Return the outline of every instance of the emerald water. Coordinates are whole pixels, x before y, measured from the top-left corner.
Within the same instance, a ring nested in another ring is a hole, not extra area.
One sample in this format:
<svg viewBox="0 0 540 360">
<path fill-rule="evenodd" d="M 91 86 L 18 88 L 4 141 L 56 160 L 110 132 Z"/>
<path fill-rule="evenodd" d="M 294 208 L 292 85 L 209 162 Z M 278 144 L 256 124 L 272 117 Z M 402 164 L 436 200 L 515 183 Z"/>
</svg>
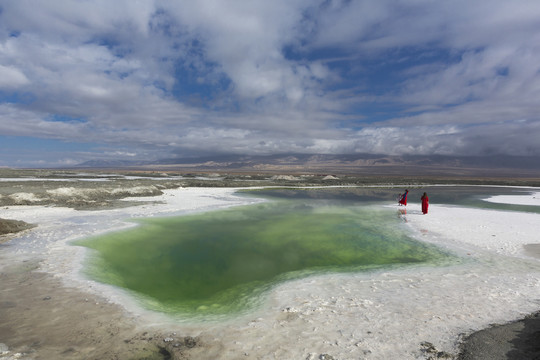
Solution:
<svg viewBox="0 0 540 360">
<path fill-rule="evenodd" d="M 95 249 L 86 268 L 89 276 L 99 281 L 127 289 L 137 296 L 146 307 L 164 312 L 193 316 L 227 315 L 250 309 L 263 299 L 262 294 L 280 282 L 321 273 L 364 271 L 381 267 L 428 263 L 432 265 L 443 262 L 451 256 L 434 246 L 419 242 L 409 237 L 394 209 L 380 206 L 380 200 L 393 199 L 395 191 L 363 190 L 346 190 L 266 190 L 257 192 L 256 196 L 269 198 L 268 202 L 193 215 L 138 220 L 139 226 L 130 229 L 80 241 L 76 244 Z"/>
</svg>

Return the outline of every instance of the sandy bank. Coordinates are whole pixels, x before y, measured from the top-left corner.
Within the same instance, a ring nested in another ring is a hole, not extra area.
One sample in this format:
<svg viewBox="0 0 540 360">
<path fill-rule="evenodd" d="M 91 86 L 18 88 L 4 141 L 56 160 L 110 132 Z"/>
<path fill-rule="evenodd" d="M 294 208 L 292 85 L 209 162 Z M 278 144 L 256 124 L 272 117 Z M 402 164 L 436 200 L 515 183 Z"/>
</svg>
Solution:
<svg viewBox="0 0 540 360">
<path fill-rule="evenodd" d="M 120 306 L 110 303 L 104 299 L 66 286 L 59 280 L 47 274 L 35 271 L 37 264 L 29 262 L 23 262 L 16 266 L 2 269 L 1 277 L 2 293 L 0 304 L 0 342 L 8 344 L 9 348 L 0 353 L 0 359 L 126 359 L 159 358 L 160 351 L 158 338 L 140 329 L 124 312 Z"/>
</svg>

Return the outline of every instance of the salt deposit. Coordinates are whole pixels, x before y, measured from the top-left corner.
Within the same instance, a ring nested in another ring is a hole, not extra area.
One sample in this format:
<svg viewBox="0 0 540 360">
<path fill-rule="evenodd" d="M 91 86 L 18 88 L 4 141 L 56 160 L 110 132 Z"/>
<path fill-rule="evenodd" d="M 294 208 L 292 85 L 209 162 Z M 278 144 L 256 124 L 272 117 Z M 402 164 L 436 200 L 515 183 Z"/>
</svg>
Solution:
<svg viewBox="0 0 540 360">
<path fill-rule="evenodd" d="M 521 205 L 527 205 L 540 206 L 540 192 L 535 192 L 529 195 L 502 195 L 494 196 L 484 199 L 489 202 L 498 203 L 503 203 Z"/>
<path fill-rule="evenodd" d="M 444 267 L 417 266 L 351 274 L 331 274 L 284 283 L 268 294 L 265 306 L 254 312 L 226 322 L 189 324 L 141 309 L 133 299 L 117 289 L 81 278 L 78 269 L 85 249 L 67 245 L 70 240 L 133 226 L 125 219 L 187 213 L 256 202 L 260 200 L 234 195 L 234 189 L 210 188 L 180 188 L 166 191 L 160 196 L 135 199 L 153 201 L 143 206 L 95 211 L 78 211 L 66 208 L 35 206 L 13 206 L 3 212 L 2 217 L 26 221 L 40 226 L 12 242 L 5 249 L 11 260 L 22 257 L 43 257 L 41 269 L 56 274 L 72 286 L 106 295 L 112 301 L 121 304 L 145 326 L 174 330 L 202 337 L 207 345 L 220 344 L 220 359 L 236 359 L 240 353 L 245 358 L 268 359 L 319 359 L 322 354 L 328 354 L 337 359 L 423 359 L 422 342 L 429 341 L 440 351 L 455 353 L 459 334 L 471 332 L 495 323 L 508 322 L 540 309 L 540 259 L 531 256 L 523 250 L 523 245 L 540 242 L 540 214 L 476 209 L 431 204 L 428 215 L 422 215 L 419 204 L 409 204 L 402 226 L 415 237 L 423 241 L 434 243 L 460 256 L 463 260 Z M 538 193 L 527 196 L 520 195 L 490 198 L 489 201 L 538 205 Z"/>
<path fill-rule="evenodd" d="M 18 203 L 23 203 L 28 202 L 32 203 L 33 202 L 39 202 L 41 199 L 34 194 L 32 193 L 26 193 L 22 192 L 20 193 L 15 193 L 10 195 L 9 197 L 14 201 Z"/>
</svg>

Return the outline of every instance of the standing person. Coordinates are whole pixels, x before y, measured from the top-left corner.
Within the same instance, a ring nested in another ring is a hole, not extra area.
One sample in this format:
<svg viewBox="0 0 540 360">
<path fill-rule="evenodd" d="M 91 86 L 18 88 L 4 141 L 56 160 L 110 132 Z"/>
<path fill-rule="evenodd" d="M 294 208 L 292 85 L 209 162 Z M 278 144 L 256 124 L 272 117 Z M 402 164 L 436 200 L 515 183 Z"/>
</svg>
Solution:
<svg viewBox="0 0 540 360">
<path fill-rule="evenodd" d="M 425 191 L 422 197 L 421 196 L 422 208 L 422 212 L 423 214 L 427 214 L 428 212 L 429 203 L 429 199 L 426 192 Z"/>
<path fill-rule="evenodd" d="M 405 205 L 406 207 L 407 203 L 407 200 L 408 190 L 409 189 L 405 190 L 405 193 L 401 195 L 399 202 L 400 205 Z"/>
</svg>

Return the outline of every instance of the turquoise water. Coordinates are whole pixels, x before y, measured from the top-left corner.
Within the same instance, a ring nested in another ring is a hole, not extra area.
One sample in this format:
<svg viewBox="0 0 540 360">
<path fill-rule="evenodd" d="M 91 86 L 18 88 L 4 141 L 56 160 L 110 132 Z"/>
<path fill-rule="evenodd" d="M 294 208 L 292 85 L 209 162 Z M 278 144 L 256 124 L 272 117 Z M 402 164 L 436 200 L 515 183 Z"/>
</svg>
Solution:
<svg viewBox="0 0 540 360">
<path fill-rule="evenodd" d="M 209 316 L 233 314 L 251 309 L 262 301 L 264 293 L 280 282 L 321 273 L 367 271 L 371 269 L 389 266 L 404 266 L 412 264 L 442 264 L 452 256 L 433 246 L 416 241 L 408 236 L 394 209 L 380 206 L 380 201 L 394 196 L 395 190 L 372 190 L 367 192 L 355 190 L 282 190 L 262 190 L 255 194 L 273 200 L 261 204 L 178 217 L 143 219 L 136 228 L 76 242 L 81 245 L 95 250 L 86 267 L 87 274 L 94 279 L 129 290 L 141 300 L 144 306 L 159 311 L 187 316 Z"/>
</svg>

